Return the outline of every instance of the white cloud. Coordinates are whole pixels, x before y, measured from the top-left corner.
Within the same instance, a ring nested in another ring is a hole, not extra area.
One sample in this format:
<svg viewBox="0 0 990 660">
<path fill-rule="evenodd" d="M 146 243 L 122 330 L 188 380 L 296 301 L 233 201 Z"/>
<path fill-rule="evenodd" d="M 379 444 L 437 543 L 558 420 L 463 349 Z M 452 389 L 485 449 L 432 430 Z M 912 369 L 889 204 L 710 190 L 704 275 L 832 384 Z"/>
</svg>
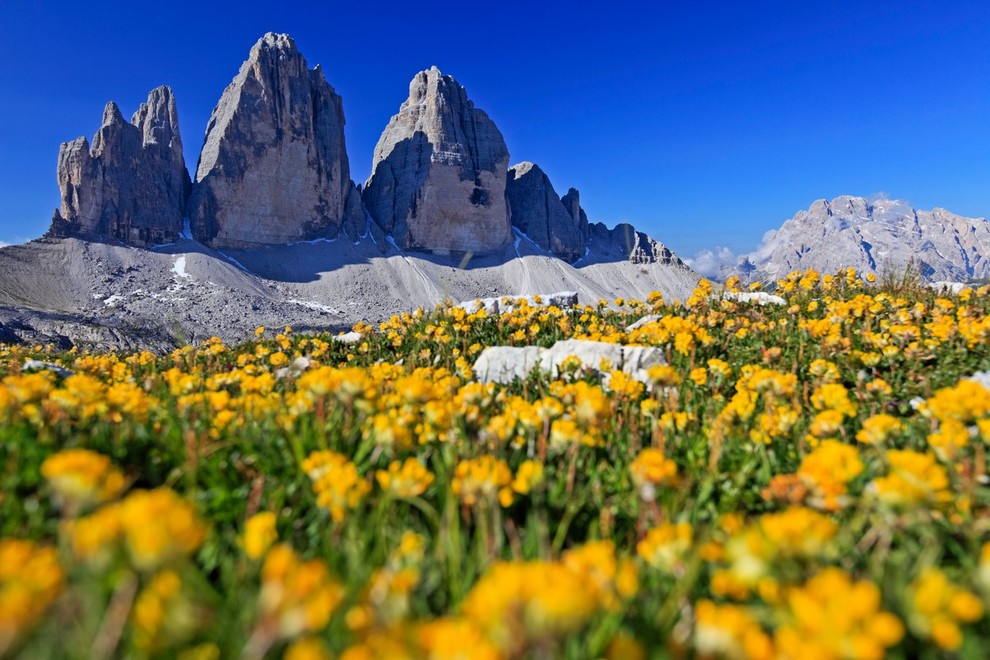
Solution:
<svg viewBox="0 0 990 660">
<path fill-rule="evenodd" d="M 732 269 L 737 265 L 738 255 L 728 247 L 718 246 L 713 249 L 706 249 L 699 251 L 693 258 L 683 259 L 693 270 L 708 278 L 717 278 L 721 277 L 723 269 L 727 268 Z"/>
</svg>

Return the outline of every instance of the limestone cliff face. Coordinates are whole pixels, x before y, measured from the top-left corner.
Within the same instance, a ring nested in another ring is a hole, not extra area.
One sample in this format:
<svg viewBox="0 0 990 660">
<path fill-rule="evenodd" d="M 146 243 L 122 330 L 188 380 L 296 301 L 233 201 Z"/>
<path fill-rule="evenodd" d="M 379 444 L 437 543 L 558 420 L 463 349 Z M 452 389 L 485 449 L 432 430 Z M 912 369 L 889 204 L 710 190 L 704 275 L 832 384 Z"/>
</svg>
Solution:
<svg viewBox="0 0 990 660">
<path fill-rule="evenodd" d="M 209 121 L 188 210 L 196 239 L 220 247 L 247 247 L 263 244 L 278 244 L 320 237 L 335 237 L 342 228 L 364 227 L 363 212 L 347 199 L 357 192 L 351 181 L 344 139 L 342 102 L 318 66 L 311 70 L 289 35 L 268 33 L 254 45 L 236 77 L 224 92 Z"/>
<path fill-rule="evenodd" d="M 524 233 L 537 244 L 552 254 L 570 263 L 581 257 L 585 253 L 588 229 L 587 217 L 580 214 L 575 217 L 569 213 L 562 200 L 557 195 L 548 177 L 539 166 L 529 162 L 523 162 L 512 167 L 509 171 L 506 193 L 511 213 L 512 225 Z"/>
<path fill-rule="evenodd" d="M 375 149 L 371 176 L 364 190 L 364 202 L 373 220 L 404 249 L 414 249 L 481 253 L 499 250 L 511 242 L 512 236 L 505 194 L 508 151 L 501 133 L 484 112 L 474 107 L 463 87 L 434 67 L 415 76 L 410 85 L 409 96 L 388 124 Z"/>
<path fill-rule="evenodd" d="M 115 103 L 111 102 L 106 106 L 101 127 L 93 138 L 92 148 L 84 137 L 62 144 L 59 152 L 57 174 L 62 206 L 54 213 L 49 235 L 115 239 L 134 245 L 144 245 L 174 241 L 182 228 L 182 219 L 190 184 L 183 156 L 175 100 L 170 88 L 163 86 L 153 90 L 128 124 Z"/>
</svg>

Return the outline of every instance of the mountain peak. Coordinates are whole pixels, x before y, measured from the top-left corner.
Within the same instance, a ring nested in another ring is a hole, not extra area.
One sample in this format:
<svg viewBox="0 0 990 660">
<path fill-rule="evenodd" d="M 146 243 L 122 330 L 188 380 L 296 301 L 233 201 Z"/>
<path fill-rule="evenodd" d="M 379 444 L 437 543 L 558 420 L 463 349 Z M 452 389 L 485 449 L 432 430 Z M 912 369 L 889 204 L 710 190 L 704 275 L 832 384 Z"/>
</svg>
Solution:
<svg viewBox="0 0 990 660">
<path fill-rule="evenodd" d="M 464 252 L 493 252 L 508 246 L 513 239 L 504 195 L 509 154 L 502 134 L 485 113 L 475 108 L 466 91 L 457 81 L 433 67 L 415 75 L 409 86 L 409 95 L 387 125 L 375 148 L 372 171 L 364 192 L 364 200 L 373 219 L 405 249 Z"/>
<path fill-rule="evenodd" d="M 898 274 L 912 261 L 920 268 L 924 277 L 929 280 L 962 281 L 990 276 L 990 224 L 983 219 L 966 218 L 942 209 L 928 211 L 914 209 L 910 203 L 902 200 L 882 198 L 871 201 L 864 197 L 841 195 L 829 201 L 820 199 L 782 224 L 778 230 L 767 233 L 763 242 L 755 251 L 741 257 L 740 262 L 753 265 L 749 279 L 775 279 L 795 270 L 813 269 L 826 273 L 850 266 L 863 273 Z"/>
</svg>

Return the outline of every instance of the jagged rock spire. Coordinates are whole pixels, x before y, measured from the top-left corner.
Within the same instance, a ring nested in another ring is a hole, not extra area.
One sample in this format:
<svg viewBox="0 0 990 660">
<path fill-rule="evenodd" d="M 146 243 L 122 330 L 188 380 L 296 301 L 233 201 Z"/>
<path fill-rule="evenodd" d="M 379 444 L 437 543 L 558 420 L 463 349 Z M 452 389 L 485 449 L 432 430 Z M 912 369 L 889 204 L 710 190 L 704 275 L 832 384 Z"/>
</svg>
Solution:
<svg viewBox="0 0 990 660">
<path fill-rule="evenodd" d="M 93 139 L 92 148 L 84 137 L 62 144 L 59 152 L 57 174 L 61 195 L 61 207 L 55 211 L 49 234 L 57 236 L 115 239 L 137 245 L 174 241 L 182 229 L 182 219 L 190 183 L 183 156 L 175 99 L 169 86 L 153 89 L 128 124 L 116 103 L 111 101 L 105 107 L 102 124 Z"/>
<path fill-rule="evenodd" d="M 268 33 L 254 45 L 239 72 L 224 92 L 209 121 L 188 209 L 195 237 L 217 246 L 247 247 L 260 244 L 277 244 L 319 237 L 335 237 L 343 226 L 364 228 L 363 212 L 347 199 L 357 193 L 350 176 L 344 138 L 344 117 L 341 98 L 326 79 L 320 66 L 311 69 L 289 35 Z"/>
</svg>

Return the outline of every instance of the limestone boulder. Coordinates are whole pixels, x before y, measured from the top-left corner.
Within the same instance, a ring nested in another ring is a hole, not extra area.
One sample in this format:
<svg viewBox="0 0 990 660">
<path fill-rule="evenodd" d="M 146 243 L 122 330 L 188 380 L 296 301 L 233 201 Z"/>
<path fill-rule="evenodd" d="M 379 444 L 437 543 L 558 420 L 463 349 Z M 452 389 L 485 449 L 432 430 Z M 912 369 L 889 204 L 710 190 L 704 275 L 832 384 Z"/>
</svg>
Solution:
<svg viewBox="0 0 990 660">
<path fill-rule="evenodd" d="M 579 361 L 583 368 L 601 372 L 622 368 L 623 360 L 623 347 L 619 344 L 587 340 L 570 339 L 557 342 L 543 354 L 540 365 L 543 370 L 555 377 L 559 374 L 561 365 L 571 358 L 575 358 Z"/>
<path fill-rule="evenodd" d="M 364 202 L 373 220 L 403 249 L 443 252 L 494 252 L 507 246 L 513 241 L 505 192 L 509 154 L 502 135 L 486 113 L 474 107 L 463 86 L 434 67 L 416 75 L 410 84 L 409 96 L 389 122 L 375 149 L 371 174 L 363 193 Z"/>
<path fill-rule="evenodd" d="M 563 291 L 542 295 L 489 297 L 461 302 L 457 306 L 463 309 L 469 314 L 473 314 L 483 308 L 489 316 L 503 313 L 510 313 L 518 306 L 524 303 L 530 307 L 553 306 L 564 310 L 571 309 L 578 304 L 578 293 L 574 291 Z"/>
<path fill-rule="evenodd" d="M 650 381 L 647 371 L 652 366 L 667 364 L 661 349 L 645 346 L 629 346 L 597 341 L 572 339 L 559 341 L 547 349 L 533 346 L 519 347 L 489 347 L 482 351 L 473 367 L 474 376 L 483 383 L 494 382 L 505 384 L 526 379 L 535 369 L 554 377 L 560 376 L 562 364 L 576 359 L 582 369 L 604 375 L 613 370 L 623 371 L 634 379 L 649 385 Z"/>
<path fill-rule="evenodd" d="M 197 239 L 217 247 L 248 247 L 338 236 L 342 228 L 349 232 L 364 230 L 358 192 L 351 180 L 345 145 L 342 99 L 327 81 L 320 65 L 311 70 L 291 36 L 269 32 L 254 45 L 247 60 L 221 97 L 209 120 L 189 205 L 193 232 Z"/>
<path fill-rule="evenodd" d="M 54 214 L 49 234 L 58 237 L 74 237 L 117 240 L 139 246 L 175 241 L 183 226 L 183 216 L 190 183 L 184 161 L 175 100 L 170 87 L 162 86 L 151 91 L 147 100 L 127 123 L 114 101 L 106 105 L 101 126 L 91 143 L 84 137 L 62 144 L 58 156 L 57 177 L 61 195 L 61 204 Z"/>
<path fill-rule="evenodd" d="M 516 380 L 525 380 L 533 370 L 540 366 L 546 349 L 533 346 L 517 347 L 503 346 L 485 348 L 476 360 L 473 366 L 473 373 L 479 382 L 488 383 L 493 382 L 503 384 L 508 384 Z"/>
<path fill-rule="evenodd" d="M 786 304 L 786 300 L 782 297 L 761 291 L 755 292 L 726 292 L 719 296 L 723 299 L 738 302 L 754 304 L 762 306 L 767 305 L 776 305 L 778 306 Z"/>
</svg>

